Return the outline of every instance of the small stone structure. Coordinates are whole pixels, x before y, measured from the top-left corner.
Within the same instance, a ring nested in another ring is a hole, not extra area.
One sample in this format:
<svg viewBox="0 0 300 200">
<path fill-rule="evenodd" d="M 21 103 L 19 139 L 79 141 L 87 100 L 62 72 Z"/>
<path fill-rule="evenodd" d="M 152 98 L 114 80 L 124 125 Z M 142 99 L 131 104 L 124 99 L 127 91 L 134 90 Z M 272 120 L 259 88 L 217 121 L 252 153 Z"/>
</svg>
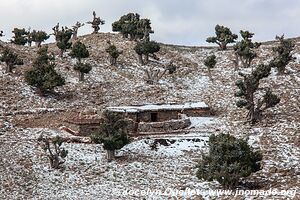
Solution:
<svg viewBox="0 0 300 200">
<path fill-rule="evenodd" d="M 210 114 L 210 109 L 205 103 L 201 102 L 196 103 L 174 104 L 153 104 L 137 106 L 129 106 L 109 107 L 105 109 L 114 112 L 120 113 L 124 113 L 125 117 L 129 118 L 130 124 L 129 128 L 130 132 L 134 135 L 139 134 L 144 134 L 148 132 L 157 133 L 168 133 L 177 130 L 183 129 L 191 125 L 190 119 L 184 116 L 192 117 L 209 116 Z"/>
<path fill-rule="evenodd" d="M 64 121 L 65 128 L 64 126 L 63 129 L 64 130 L 74 135 L 81 136 L 89 136 L 94 133 L 99 131 L 101 122 L 102 122 L 102 119 L 90 119 L 84 118 L 86 119 L 68 119 Z"/>
<path fill-rule="evenodd" d="M 129 126 L 128 128 L 130 135 L 137 136 L 135 135 L 159 134 L 170 133 L 179 131 L 190 126 L 191 122 L 188 117 L 210 116 L 210 108 L 206 104 L 202 102 L 196 103 L 174 104 L 152 104 L 137 106 L 130 106 L 108 107 L 105 109 L 109 111 L 123 114 L 125 118 L 127 118 L 129 122 Z M 65 125 L 64 130 L 74 135 L 83 136 L 89 136 L 94 133 L 100 131 L 100 124 L 103 122 L 102 119 L 90 119 L 86 118 L 82 119 L 76 119 L 66 119 L 64 125 Z"/>
</svg>

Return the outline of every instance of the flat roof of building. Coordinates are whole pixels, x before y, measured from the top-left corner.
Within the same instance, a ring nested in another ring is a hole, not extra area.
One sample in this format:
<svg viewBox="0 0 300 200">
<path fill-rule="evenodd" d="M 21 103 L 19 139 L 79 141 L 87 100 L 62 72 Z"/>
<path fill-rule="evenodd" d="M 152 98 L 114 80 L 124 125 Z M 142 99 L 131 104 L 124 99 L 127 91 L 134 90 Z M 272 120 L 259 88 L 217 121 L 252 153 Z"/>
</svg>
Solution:
<svg viewBox="0 0 300 200">
<path fill-rule="evenodd" d="M 174 110 L 180 110 L 195 109 L 199 109 L 208 108 L 207 104 L 206 104 L 203 102 L 193 102 L 195 103 L 176 104 L 149 104 L 138 106 L 123 106 L 109 107 L 105 108 L 110 111 L 117 112 L 135 113 L 149 111 L 155 111 Z"/>
</svg>

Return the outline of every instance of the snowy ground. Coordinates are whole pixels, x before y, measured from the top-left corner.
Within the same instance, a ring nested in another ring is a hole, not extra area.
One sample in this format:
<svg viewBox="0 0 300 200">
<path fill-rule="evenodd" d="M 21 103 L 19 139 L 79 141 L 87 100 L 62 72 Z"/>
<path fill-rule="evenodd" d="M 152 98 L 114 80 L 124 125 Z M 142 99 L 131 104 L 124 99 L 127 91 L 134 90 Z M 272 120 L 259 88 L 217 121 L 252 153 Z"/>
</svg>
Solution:
<svg viewBox="0 0 300 200">
<path fill-rule="evenodd" d="M 24 82 L 23 74 L 32 63 L 34 47 L 20 47 L 8 44 L 25 58 L 25 66 L 17 69 L 14 74 L 8 75 L 3 72 L 5 66 L 0 64 L 0 167 L 1 199 L 143 199 L 134 195 L 123 196 L 122 192 L 127 189 L 164 189 L 169 187 L 183 190 L 187 188 L 214 189 L 220 187 L 216 182 L 209 183 L 198 180 L 195 176 L 197 163 L 201 156 L 201 152 L 207 150 L 207 141 L 210 134 L 229 133 L 241 138 L 248 139 L 249 144 L 263 152 L 263 170 L 250 177 L 249 181 L 257 182 L 262 189 L 297 189 L 296 199 L 300 199 L 300 134 L 299 129 L 300 125 L 300 95 L 299 44 L 295 50 L 296 62 L 288 65 L 286 75 L 279 77 L 273 69 L 271 76 L 261 82 L 262 86 L 272 86 L 281 99 L 280 104 L 266 112 L 262 121 L 253 127 L 244 121 L 245 111 L 236 107 L 234 94 L 236 90 L 235 81 L 240 77 L 232 64 L 232 50 L 219 52 L 215 49 L 163 46 L 160 55 L 160 64 L 173 59 L 178 68 L 175 74 L 164 76 L 159 84 L 147 85 L 144 80 L 145 76 L 133 50 L 134 43 L 123 39 L 115 34 L 99 34 L 99 36 L 90 35 L 83 38 L 92 54 L 90 60 L 94 65 L 93 70 L 87 75 L 84 83 L 77 82 L 77 73 L 72 70 L 71 58 L 57 59 L 57 69 L 66 79 L 66 85 L 57 89 L 58 95 L 53 94 L 47 97 L 40 97 Z M 66 148 L 70 152 L 63 171 L 50 170 L 47 158 L 35 141 L 41 132 L 47 135 L 58 135 L 68 136 L 63 132 L 57 130 L 66 116 L 73 115 L 95 114 L 106 106 L 131 105 L 135 104 L 175 102 L 182 103 L 201 101 L 207 103 L 212 109 L 216 116 L 215 118 L 193 118 L 189 134 L 166 137 L 171 145 L 158 144 L 153 148 L 154 138 L 136 140 L 119 151 L 120 158 L 110 163 L 106 163 L 105 154 L 100 145 L 86 144 L 66 144 Z M 125 52 L 119 58 L 117 68 L 108 64 L 105 49 L 108 38 Z M 209 80 L 207 70 L 203 64 L 204 57 L 213 53 L 216 54 L 218 63 L 212 71 L 213 82 Z M 262 59 L 255 59 L 255 63 L 267 62 L 273 56 L 270 52 L 271 46 L 263 46 L 260 49 L 259 55 Z M 50 50 L 57 54 L 58 50 L 54 44 L 50 44 Z M 163 195 L 145 199 L 167 199 Z M 239 197 L 232 197 L 228 199 L 244 199 Z M 250 72 L 250 68 L 241 70 Z M 214 198 L 203 195 L 207 199 Z M 272 199 L 288 199 L 280 197 Z"/>
</svg>

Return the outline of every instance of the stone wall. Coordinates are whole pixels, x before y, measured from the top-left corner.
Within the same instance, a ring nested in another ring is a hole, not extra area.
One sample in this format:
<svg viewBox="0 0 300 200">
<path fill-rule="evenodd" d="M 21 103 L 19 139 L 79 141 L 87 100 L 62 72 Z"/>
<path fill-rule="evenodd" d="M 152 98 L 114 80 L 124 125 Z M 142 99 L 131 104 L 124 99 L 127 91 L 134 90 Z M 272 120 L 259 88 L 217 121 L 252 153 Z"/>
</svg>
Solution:
<svg viewBox="0 0 300 200">
<path fill-rule="evenodd" d="M 73 132 L 73 134 L 80 136 L 85 136 L 83 137 L 89 136 L 94 133 L 100 131 L 100 123 L 103 121 L 100 119 L 79 119 L 75 120 L 74 119 L 70 120 L 66 120 L 65 123 L 64 123 L 67 128 Z"/>
<path fill-rule="evenodd" d="M 171 120 L 175 120 L 180 119 L 179 115 L 181 114 L 185 114 L 190 117 L 199 117 L 210 116 L 210 109 L 208 108 L 202 108 L 200 109 L 186 109 L 181 111 L 179 110 L 172 110 L 152 111 L 148 111 L 137 113 L 127 113 L 127 117 L 132 120 L 136 122 L 153 122 L 151 118 L 151 113 L 157 113 L 157 122 L 162 122 Z"/>
<path fill-rule="evenodd" d="M 167 121 L 161 122 L 140 122 L 138 125 L 138 132 L 169 132 L 171 131 L 183 129 L 191 125 L 191 123 L 190 119 L 186 118 L 188 119 L 180 119 Z"/>
</svg>

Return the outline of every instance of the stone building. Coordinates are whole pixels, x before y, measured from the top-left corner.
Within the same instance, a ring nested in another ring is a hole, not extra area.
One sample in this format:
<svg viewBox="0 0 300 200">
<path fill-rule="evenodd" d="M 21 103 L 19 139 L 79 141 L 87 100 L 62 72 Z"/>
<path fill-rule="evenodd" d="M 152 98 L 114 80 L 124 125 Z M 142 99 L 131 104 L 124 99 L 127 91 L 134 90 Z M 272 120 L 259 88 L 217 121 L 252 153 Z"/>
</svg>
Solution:
<svg viewBox="0 0 300 200">
<path fill-rule="evenodd" d="M 183 130 L 191 125 L 191 120 L 187 117 L 201 117 L 210 116 L 211 112 L 209 107 L 205 103 L 201 102 L 196 103 L 174 104 L 151 104 L 136 106 L 127 106 L 107 107 L 106 110 L 122 114 L 128 119 L 129 123 L 129 134 L 133 136 L 137 135 L 158 134 L 173 133 L 177 131 Z M 65 125 L 64 130 L 76 135 L 84 136 L 88 136 L 95 132 L 99 131 L 100 125 L 102 123 L 102 119 L 65 119 Z"/>
<path fill-rule="evenodd" d="M 124 113 L 125 117 L 130 119 L 130 126 L 129 130 L 133 135 L 138 134 L 146 134 L 150 132 L 155 133 L 169 133 L 173 131 L 180 130 L 190 126 L 191 123 L 189 117 L 202 117 L 210 115 L 210 109 L 205 103 L 201 102 L 196 103 L 174 104 L 153 104 L 137 106 L 129 106 L 109 107 L 105 108 L 110 111 L 120 113 Z"/>
</svg>

